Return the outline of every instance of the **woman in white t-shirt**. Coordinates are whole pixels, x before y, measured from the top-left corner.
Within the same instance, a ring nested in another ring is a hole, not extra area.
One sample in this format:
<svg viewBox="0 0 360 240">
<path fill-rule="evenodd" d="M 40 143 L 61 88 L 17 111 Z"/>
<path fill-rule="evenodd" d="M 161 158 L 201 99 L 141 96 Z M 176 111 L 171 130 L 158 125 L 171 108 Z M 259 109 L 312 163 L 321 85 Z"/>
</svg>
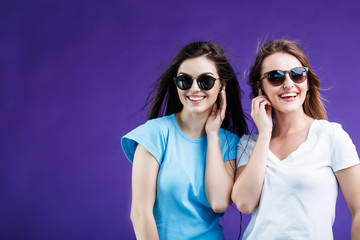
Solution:
<svg viewBox="0 0 360 240">
<path fill-rule="evenodd" d="M 252 218 L 244 234 L 244 239 L 319 239 L 324 240 L 333 238 L 332 227 L 335 216 L 335 206 L 339 184 L 343 193 L 352 217 L 351 239 L 360 239 L 360 171 L 359 158 L 354 145 L 348 135 L 339 124 L 328 122 L 320 96 L 319 80 L 312 70 L 305 54 L 295 42 L 282 40 L 267 42 L 260 48 L 254 66 L 250 69 L 249 80 L 254 98 L 252 102 L 251 115 L 258 129 L 258 134 L 244 135 L 239 142 L 237 150 L 237 170 L 232 195 L 232 199 L 240 211 L 247 214 L 252 213 Z"/>
</svg>

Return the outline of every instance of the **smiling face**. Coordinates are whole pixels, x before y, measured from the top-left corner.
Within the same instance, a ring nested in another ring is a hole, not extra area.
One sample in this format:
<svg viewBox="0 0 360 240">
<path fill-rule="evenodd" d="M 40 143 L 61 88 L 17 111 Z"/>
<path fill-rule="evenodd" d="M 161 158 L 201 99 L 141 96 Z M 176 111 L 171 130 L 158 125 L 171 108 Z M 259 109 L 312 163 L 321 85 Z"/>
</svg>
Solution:
<svg viewBox="0 0 360 240">
<path fill-rule="evenodd" d="M 217 97 L 219 93 L 221 84 L 219 80 L 215 81 L 213 88 L 207 91 L 200 89 L 195 79 L 190 89 L 186 90 L 182 90 L 177 88 L 178 95 L 180 100 L 184 107 L 182 111 L 192 114 L 209 114 L 213 105 L 216 101 Z M 206 74 L 218 79 L 219 77 L 215 64 L 210 60 L 204 56 L 200 56 L 202 57 L 193 58 L 185 60 L 180 66 L 177 73 L 177 76 L 181 74 L 187 74 L 195 78 L 203 74 Z"/>
<path fill-rule="evenodd" d="M 263 89 L 270 101 L 274 110 L 279 112 L 286 113 L 302 111 L 303 112 L 302 106 L 305 100 L 308 88 L 308 82 L 307 78 L 304 82 L 297 84 L 292 81 L 288 73 L 286 73 L 284 83 L 279 86 L 271 86 L 265 77 L 261 82 L 262 89 Z M 297 58 L 290 54 L 281 52 L 277 52 L 265 58 L 262 64 L 261 74 L 274 70 L 280 70 L 287 71 L 294 68 L 303 66 Z"/>
</svg>

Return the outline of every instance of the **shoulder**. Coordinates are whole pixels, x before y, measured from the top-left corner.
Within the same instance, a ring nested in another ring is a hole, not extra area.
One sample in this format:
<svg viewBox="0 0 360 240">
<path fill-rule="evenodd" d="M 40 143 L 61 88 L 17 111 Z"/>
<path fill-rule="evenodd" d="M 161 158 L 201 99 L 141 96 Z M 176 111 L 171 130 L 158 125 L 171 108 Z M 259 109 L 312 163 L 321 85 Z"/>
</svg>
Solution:
<svg viewBox="0 0 360 240">
<path fill-rule="evenodd" d="M 174 115 L 172 114 L 173 115 L 165 116 L 149 120 L 144 124 L 145 126 L 150 127 L 162 128 L 171 127 L 173 124 Z"/>
<path fill-rule="evenodd" d="M 334 122 L 329 122 L 331 121 L 320 119 L 322 120 L 315 120 L 318 128 L 322 130 L 328 131 L 330 131 L 328 130 L 333 131 L 334 129 L 341 128 L 341 124 Z"/>
<path fill-rule="evenodd" d="M 170 116 L 166 116 L 153 119 L 147 121 L 130 132 L 129 134 L 134 134 L 138 133 L 143 135 L 144 134 L 149 134 L 166 133 L 174 126 L 173 121 L 173 115 L 168 115 Z"/>
<path fill-rule="evenodd" d="M 249 134 L 244 134 L 240 139 L 238 143 L 238 149 L 252 149 L 254 147 L 258 137 L 258 134 L 256 133 L 253 133 Z"/>
<path fill-rule="evenodd" d="M 158 162 L 161 163 L 162 155 L 167 145 L 167 140 L 169 135 L 170 129 L 174 127 L 173 121 L 174 115 L 170 115 L 150 120 L 136 128 L 121 138 L 121 144 L 126 155 L 131 162 L 132 162 L 137 145 L 140 144 L 157 159 Z"/>
<path fill-rule="evenodd" d="M 246 134 L 241 137 L 237 145 L 237 154 L 236 161 L 237 167 L 244 165 L 246 165 L 249 159 L 256 142 L 258 135 L 257 133 L 252 133 L 250 134 Z"/>
<path fill-rule="evenodd" d="M 349 135 L 343 128 L 341 124 L 335 122 L 331 122 L 324 120 L 318 120 L 317 122 L 316 131 L 316 135 L 321 139 L 328 142 L 331 150 L 334 153 L 352 152 L 355 147 Z"/>
<path fill-rule="evenodd" d="M 334 138 L 340 138 L 344 135 L 348 135 L 347 134 L 342 127 L 342 125 L 338 123 L 334 122 L 331 122 L 327 120 L 316 120 L 315 125 L 315 132 L 318 134 L 325 135 L 333 139 Z"/>
<path fill-rule="evenodd" d="M 235 134 L 229 131 L 222 129 L 220 129 L 219 134 L 219 142 L 220 146 L 224 161 L 226 161 L 236 159 L 236 147 L 239 140 L 239 137 Z"/>
<path fill-rule="evenodd" d="M 176 121 L 174 115 L 174 114 L 171 115 L 157 118 L 153 119 L 147 121 L 143 124 L 134 129 L 123 137 L 126 138 L 132 138 L 136 136 L 140 138 L 151 138 L 156 137 L 167 136 L 169 133 L 170 129 L 174 128 L 175 126 L 174 122 L 172 121 Z"/>
<path fill-rule="evenodd" d="M 238 140 L 239 142 L 239 137 L 235 134 L 227 130 L 225 130 L 221 128 L 220 127 L 219 136 L 219 140 L 220 142 L 225 141 L 226 141 L 237 144 Z"/>
<path fill-rule="evenodd" d="M 326 139 L 330 143 L 329 147 L 331 152 L 331 166 L 334 172 L 350 167 L 359 163 L 359 157 L 357 153 L 356 148 L 351 139 L 349 135 L 343 128 L 341 124 L 324 120 L 318 120 L 318 128 L 326 135 Z"/>
</svg>

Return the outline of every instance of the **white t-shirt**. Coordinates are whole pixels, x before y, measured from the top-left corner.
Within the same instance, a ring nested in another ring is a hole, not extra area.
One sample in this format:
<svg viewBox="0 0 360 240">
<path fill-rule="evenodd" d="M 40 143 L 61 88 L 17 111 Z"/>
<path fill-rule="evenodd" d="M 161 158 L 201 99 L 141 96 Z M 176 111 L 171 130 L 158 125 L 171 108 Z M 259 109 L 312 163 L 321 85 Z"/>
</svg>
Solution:
<svg viewBox="0 0 360 240">
<path fill-rule="evenodd" d="M 324 240 L 333 239 L 332 227 L 335 217 L 335 205 L 338 192 L 338 184 L 334 172 L 350 167 L 359 163 L 359 158 L 354 145 L 348 135 L 342 128 L 340 124 L 329 122 L 325 120 L 315 120 L 311 125 L 306 142 L 284 159 L 280 160 L 269 150 L 265 178 L 259 205 L 253 212 L 251 220 L 244 233 L 243 239 L 284 239 Z M 247 164 L 257 138 L 257 134 L 243 135 L 237 146 L 237 167 Z"/>
</svg>

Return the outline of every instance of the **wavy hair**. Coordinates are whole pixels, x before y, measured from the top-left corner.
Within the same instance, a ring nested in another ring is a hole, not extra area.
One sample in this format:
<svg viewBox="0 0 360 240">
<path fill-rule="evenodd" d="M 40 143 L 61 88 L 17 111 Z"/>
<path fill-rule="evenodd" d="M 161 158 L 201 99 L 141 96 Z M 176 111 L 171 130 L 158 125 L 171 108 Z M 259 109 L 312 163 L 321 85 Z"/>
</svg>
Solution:
<svg viewBox="0 0 360 240">
<path fill-rule="evenodd" d="M 286 53 L 290 54 L 298 59 L 303 66 L 308 68 L 308 82 L 309 88 L 307 92 L 303 107 L 305 114 L 315 119 L 327 119 L 327 115 L 320 94 L 320 81 L 316 74 L 312 70 L 306 54 L 304 53 L 296 42 L 287 40 L 269 40 L 264 43 L 258 50 L 257 56 L 254 64 L 251 68 L 248 78 L 249 85 L 251 86 L 252 92 L 252 97 L 257 97 L 259 88 L 261 86 L 260 81 L 261 74 L 262 64 L 265 58 L 275 53 L 280 52 Z"/>
</svg>

